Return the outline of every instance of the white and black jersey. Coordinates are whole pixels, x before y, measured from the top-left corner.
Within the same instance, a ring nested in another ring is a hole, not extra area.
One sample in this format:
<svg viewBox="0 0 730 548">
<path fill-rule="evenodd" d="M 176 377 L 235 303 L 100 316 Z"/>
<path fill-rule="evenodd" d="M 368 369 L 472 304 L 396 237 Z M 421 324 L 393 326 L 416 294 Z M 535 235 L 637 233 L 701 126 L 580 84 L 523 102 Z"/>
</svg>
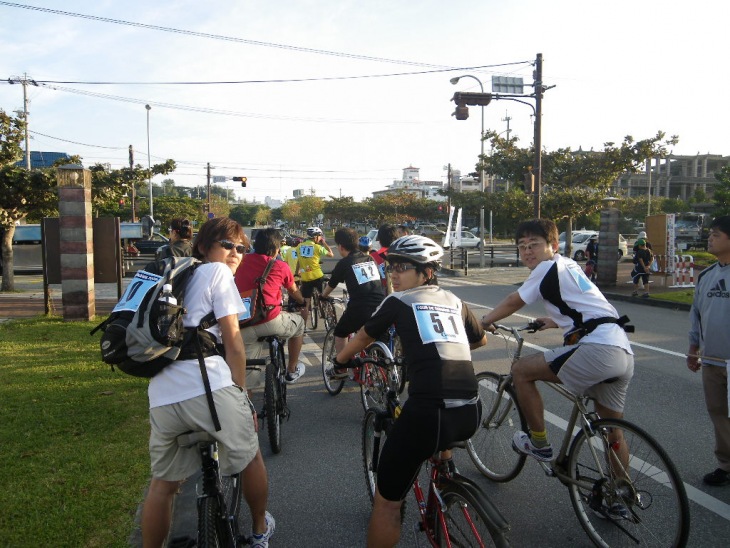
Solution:
<svg viewBox="0 0 730 548">
<path fill-rule="evenodd" d="M 547 314 L 566 334 L 576 326 L 593 319 L 610 317 L 618 319 L 620 315 L 600 291 L 595 284 L 591 282 L 577 263 L 571 259 L 555 254 L 552 260 L 543 261 L 534 268 L 527 279 L 518 290 L 520 298 L 527 304 L 533 304 L 539 300 L 543 301 Z M 623 328 L 616 323 L 606 323 L 597 327 L 580 340 L 581 344 L 593 343 L 617 346 L 633 354 L 627 337 Z"/>
<path fill-rule="evenodd" d="M 393 324 L 400 338 L 409 370 L 409 398 L 437 401 L 448 399 L 473 399 L 477 394 L 477 384 L 471 359 L 470 344 L 480 341 L 484 335 L 484 331 L 468 306 L 452 293 L 437 286 L 426 285 L 400 292 L 395 292 L 387 296 L 372 316 L 363 326 L 369 337 L 377 338 Z"/>
</svg>

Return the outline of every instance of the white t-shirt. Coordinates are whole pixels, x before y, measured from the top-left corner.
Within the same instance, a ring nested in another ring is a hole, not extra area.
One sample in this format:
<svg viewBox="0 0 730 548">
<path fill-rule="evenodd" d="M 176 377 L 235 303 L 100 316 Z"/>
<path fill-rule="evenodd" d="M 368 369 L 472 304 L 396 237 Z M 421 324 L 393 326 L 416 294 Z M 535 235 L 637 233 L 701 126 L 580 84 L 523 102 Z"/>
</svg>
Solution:
<svg viewBox="0 0 730 548">
<path fill-rule="evenodd" d="M 606 299 L 594 283 L 589 280 L 579 265 L 571 259 L 555 254 L 552 259 L 541 262 L 531 273 L 518 292 L 522 300 L 527 304 L 533 304 L 539 300 L 543 301 L 548 316 L 566 333 L 574 328 L 573 319 L 562 313 L 558 307 L 549 300 L 562 300 L 569 308 L 581 313 L 583 322 L 592 319 L 606 317 L 620 318 L 618 312 Z M 600 325 L 593 331 L 581 339 L 580 344 L 591 343 L 618 346 L 633 355 L 625 330 L 616 324 L 608 323 Z"/>
<path fill-rule="evenodd" d="M 204 316 L 213 311 L 217 319 L 230 315 L 238 315 L 244 310 L 241 298 L 235 284 L 233 275 L 229 267 L 223 263 L 206 263 L 197 268 L 186 289 L 185 306 L 187 313 L 182 321 L 186 327 L 196 327 Z M 204 394 L 205 390 L 198 359 L 177 361 L 169 365 L 151 379 L 148 390 L 150 408 L 176 403 Z M 216 355 L 204 358 L 212 391 L 232 385 L 233 381 L 229 367 L 222 356 Z M 221 343 L 221 332 L 217 324 L 207 330 Z"/>
</svg>

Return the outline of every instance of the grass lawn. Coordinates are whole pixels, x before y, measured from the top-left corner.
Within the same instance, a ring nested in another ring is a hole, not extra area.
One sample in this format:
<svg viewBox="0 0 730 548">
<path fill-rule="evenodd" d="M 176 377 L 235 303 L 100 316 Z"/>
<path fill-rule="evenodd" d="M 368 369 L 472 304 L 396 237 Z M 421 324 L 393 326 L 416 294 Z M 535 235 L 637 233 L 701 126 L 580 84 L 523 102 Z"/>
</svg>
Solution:
<svg viewBox="0 0 730 548">
<path fill-rule="evenodd" d="M 660 292 L 653 292 L 650 297 L 652 299 L 667 301 L 677 303 L 689 304 L 690 305 L 693 303 L 694 289 L 686 289 L 688 290 Z"/>
<path fill-rule="evenodd" d="M 99 322 L 65 322 L 59 318 L 40 318 L 0 324 L 0 396 L 2 415 L 0 430 L 3 457 L 0 466 L 0 489 L 4 495 L 0 516 L 0 546 L 38 546 L 99 547 L 128 546 L 128 538 L 134 527 L 134 517 L 149 478 L 147 381 L 113 371 L 99 359 L 98 336 L 89 336 L 89 330 Z"/>
</svg>

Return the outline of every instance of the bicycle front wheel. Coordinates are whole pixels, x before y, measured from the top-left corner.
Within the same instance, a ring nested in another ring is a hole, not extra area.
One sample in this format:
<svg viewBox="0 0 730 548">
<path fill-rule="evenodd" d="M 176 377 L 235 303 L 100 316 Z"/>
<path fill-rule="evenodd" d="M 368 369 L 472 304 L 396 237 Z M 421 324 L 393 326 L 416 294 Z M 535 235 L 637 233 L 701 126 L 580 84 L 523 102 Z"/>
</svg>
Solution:
<svg viewBox="0 0 730 548">
<path fill-rule="evenodd" d="M 335 345 L 334 328 L 327 331 L 322 348 L 322 373 L 325 386 L 328 392 L 333 396 L 339 394 L 343 388 L 345 383 L 345 379 L 331 379 L 328 374 L 328 372 L 332 367 L 333 361 L 336 355 Z"/>
<path fill-rule="evenodd" d="M 197 546 L 201 548 L 217 548 L 225 546 L 234 546 L 233 541 L 229 537 L 220 512 L 220 505 L 217 497 L 212 496 L 200 499 L 198 505 L 198 533 Z"/>
<path fill-rule="evenodd" d="M 435 530 L 437 544 L 441 546 L 470 547 L 504 547 L 509 545 L 502 533 L 495 530 L 490 524 L 490 520 L 474 496 L 467 490 L 457 484 L 449 484 L 440 492 L 445 508 L 443 512 L 444 524 L 438 517 Z"/>
<path fill-rule="evenodd" d="M 265 393 L 264 401 L 267 423 L 268 435 L 271 447 L 273 453 L 277 454 L 281 452 L 281 415 L 283 408 L 282 401 L 285 385 L 280 381 L 280 377 L 283 364 L 271 362 L 266 366 L 265 383 Z M 276 356 L 278 360 L 282 356 L 277 353 Z"/>
<path fill-rule="evenodd" d="M 686 545 L 690 526 L 689 506 L 684 485 L 674 465 L 664 450 L 648 433 L 626 421 L 618 419 L 602 419 L 592 423 L 594 435 L 587 437 L 583 430 L 575 436 L 570 449 L 568 465 L 571 481 L 569 487 L 572 505 L 583 528 L 596 546 L 607 547 L 633 546 L 680 547 Z M 609 434 L 621 431 L 624 440 L 608 439 Z"/>
<path fill-rule="evenodd" d="M 374 409 L 370 409 L 365 413 L 365 417 L 362 422 L 362 462 L 365 472 L 365 482 L 371 502 L 375 496 L 375 489 L 378 483 L 378 478 L 377 461 L 387 436 L 384 427 L 380 433 L 376 433 L 375 428 L 379 412 Z"/>
<path fill-rule="evenodd" d="M 506 482 L 515 478 L 521 472 L 526 460 L 526 456 L 515 451 L 512 446 L 512 440 L 516 430 L 528 431 L 526 421 L 518 405 L 512 386 L 508 384 L 501 393 L 499 388 L 502 377 L 495 372 L 483 372 L 477 374 L 479 397 L 482 404 L 482 419 L 478 429 L 467 443 L 468 454 L 479 471 L 489 479 L 499 482 Z"/>
</svg>

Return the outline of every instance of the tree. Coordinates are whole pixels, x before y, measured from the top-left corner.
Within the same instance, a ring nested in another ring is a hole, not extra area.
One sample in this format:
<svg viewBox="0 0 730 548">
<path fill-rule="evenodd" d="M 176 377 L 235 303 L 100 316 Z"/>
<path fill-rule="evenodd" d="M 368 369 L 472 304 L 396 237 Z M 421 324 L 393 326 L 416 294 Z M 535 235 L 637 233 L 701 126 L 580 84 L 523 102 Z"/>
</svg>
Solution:
<svg viewBox="0 0 730 548">
<path fill-rule="evenodd" d="M 160 222 L 160 227 L 168 227 L 172 219 L 179 218 L 190 219 L 196 227 L 205 222 L 206 218 L 199 201 L 188 197 L 162 196 L 154 199 L 154 204 L 155 220 Z"/>
<path fill-rule="evenodd" d="M 715 177 L 718 181 L 714 191 L 713 201 L 715 205 L 715 216 L 721 216 L 730 214 L 730 166 L 724 166 L 719 172 L 715 173 Z"/>
<path fill-rule="evenodd" d="M 618 147 L 612 142 L 606 142 L 602 151 L 576 151 L 566 148 L 543 154 L 542 167 L 542 197 L 545 215 L 556 221 L 567 220 L 566 233 L 570 233 L 573 218 L 593 213 L 600 209 L 602 199 L 607 196 L 611 184 L 623 173 L 638 173 L 647 158 L 664 158 L 668 152 L 667 146 L 676 144 L 679 140 L 675 135 L 667 139 L 665 133 L 660 131 L 654 137 L 635 142 L 632 136 L 626 136 Z M 492 143 L 493 153 L 480 158 L 486 172 L 519 183 L 521 189 L 524 175 L 533 162 L 534 148 L 517 148 L 517 138 L 503 138 L 493 131 L 487 131 L 485 137 Z"/>
<path fill-rule="evenodd" d="M 14 265 L 12 243 L 16 223 L 24 219 L 33 212 L 44 212 L 52 211 L 57 200 L 55 192 L 55 178 L 46 170 L 29 171 L 14 165 L 22 156 L 21 142 L 23 135 L 24 123 L 21 119 L 11 117 L 0 109 L 0 226 L 3 230 L 2 251 L 3 276 L 0 291 L 14 291 Z"/>
</svg>

